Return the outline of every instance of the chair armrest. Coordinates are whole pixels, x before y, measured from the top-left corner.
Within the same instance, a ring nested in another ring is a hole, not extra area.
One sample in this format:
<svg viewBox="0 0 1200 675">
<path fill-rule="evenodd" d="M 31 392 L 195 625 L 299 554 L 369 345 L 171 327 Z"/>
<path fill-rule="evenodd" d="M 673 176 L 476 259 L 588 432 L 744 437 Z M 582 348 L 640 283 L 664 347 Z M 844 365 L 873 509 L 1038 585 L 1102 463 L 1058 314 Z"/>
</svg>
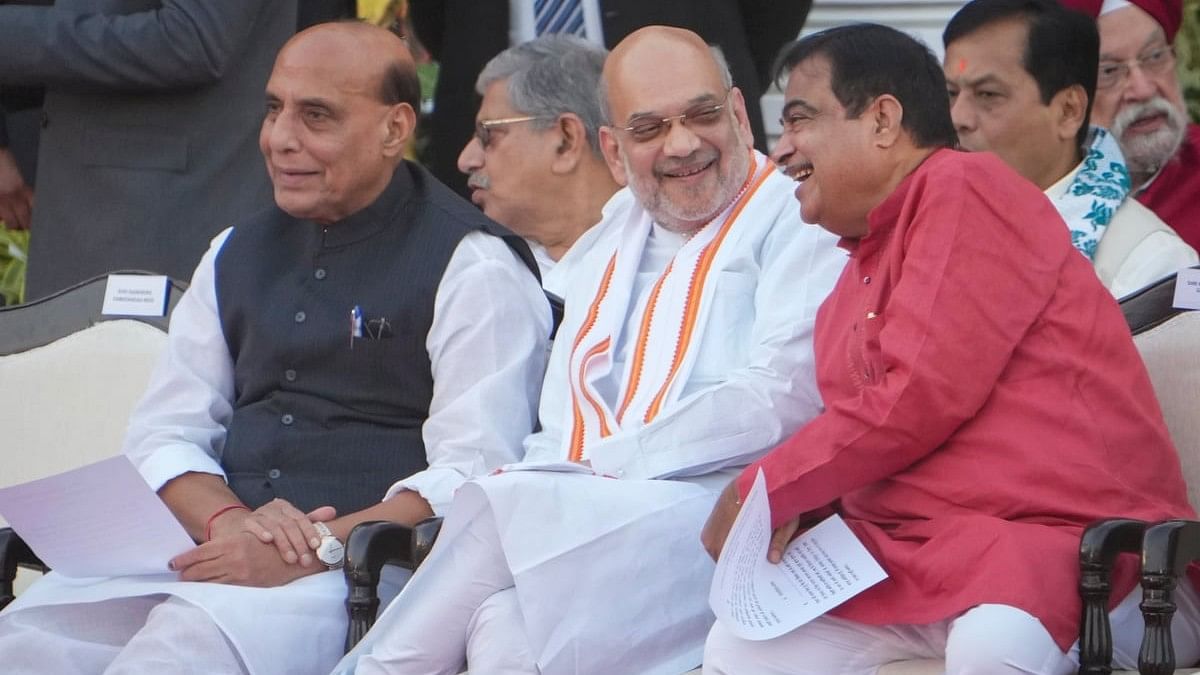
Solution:
<svg viewBox="0 0 1200 675">
<path fill-rule="evenodd" d="M 10 528 L 0 528 L 0 609 L 2 609 L 15 599 L 13 586 L 18 566 L 23 566 L 38 569 L 43 572 L 49 570 L 44 564 L 32 551 L 16 532 Z"/>
<path fill-rule="evenodd" d="M 388 521 L 372 521 L 361 523 L 352 530 L 347 542 L 344 572 L 348 588 L 347 608 L 349 619 L 345 648 L 348 652 L 362 638 L 374 623 L 380 603 L 377 592 L 381 571 L 385 564 L 395 564 L 414 571 L 430 552 L 442 524 L 442 518 L 433 517 L 422 521 L 411 527 Z"/>
<path fill-rule="evenodd" d="M 1122 552 L 1133 552 L 1141 550 L 1143 534 L 1147 526 L 1143 521 L 1128 519 L 1108 519 L 1091 523 L 1080 536 L 1080 573 L 1079 592 L 1082 602 L 1079 649 L 1080 675 L 1107 675 L 1111 673 L 1112 641 L 1108 610 L 1111 588 L 1110 571 L 1117 555 Z"/>
<path fill-rule="evenodd" d="M 1173 673 L 1175 669 L 1174 651 L 1170 627 L 1176 606 L 1172 599 L 1177 577 L 1183 573 L 1190 563 L 1200 558 L 1200 522 L 1184 520 L 1169 520 L 1149 526 L 1145 532 L 1142 551 L 1142 576 L 1143 600 L 1141 607 L 1146 626 L 1139 656 L 1139 672 L 1152 675 Z"/>
</svg>

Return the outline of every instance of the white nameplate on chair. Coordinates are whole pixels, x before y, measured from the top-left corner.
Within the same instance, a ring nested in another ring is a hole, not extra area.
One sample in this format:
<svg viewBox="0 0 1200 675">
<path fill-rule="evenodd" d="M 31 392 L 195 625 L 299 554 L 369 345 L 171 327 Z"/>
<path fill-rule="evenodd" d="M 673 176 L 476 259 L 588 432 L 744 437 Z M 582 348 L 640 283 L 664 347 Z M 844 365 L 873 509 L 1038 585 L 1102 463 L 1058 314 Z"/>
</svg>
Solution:
<svg viewBox="0 0 1200 675">
<path fill-rule="evenodd" d="M 108 276 L 102 314 L 109 316 L 144 316 L 161 317 L 167 314 L 168 288 L 169 282 L 167 276 L 153 275 L 128 275 L 112 274 Z"/>
<path fill-rule="evenodd" d="M 1200 268 L 1189 268 L 1178 271 L 1173 302 L 1174 308 L 1188 310 L 1200 310 Z"/>
<path fill-rule="evenodd" d="M 168 560 L 196 546 L 179 522 L 124 454 L 49 477 L 0 489 L 0 513 L 40 559 L 57 572 L 69 577 L 89 577 L 168 573 Z"/>
<path fill-rule="evenodd" d="M 839 516 L 835 514 L 801 534 L 788 545 L 780 564 L 771 564 L 766 557 L 772 533 L 770 510 L 763 473 L 761 469 L 729 533 L 715 569 L 709 600 L 710 606 L 719 621 L 738 637 L 749 640 L 765 640 L 780 636 L 820 616 L 887 577 L 885 572 Z"/>
</svg>

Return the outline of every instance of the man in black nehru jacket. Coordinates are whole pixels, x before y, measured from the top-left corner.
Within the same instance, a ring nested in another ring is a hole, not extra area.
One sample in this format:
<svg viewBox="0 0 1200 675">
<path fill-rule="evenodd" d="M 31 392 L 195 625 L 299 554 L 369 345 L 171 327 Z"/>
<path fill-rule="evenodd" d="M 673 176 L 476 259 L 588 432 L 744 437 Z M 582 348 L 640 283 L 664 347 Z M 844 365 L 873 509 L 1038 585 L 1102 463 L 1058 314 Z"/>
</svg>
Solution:
<svg viewBox="0 0 1200 675">
<path fill-rule="evenodd" d="M 317 26 L 294 37 L 280 52 L 267 87 L 260 142 L 278 206 L 248 218 L 215 238 L 172 318 L 167 354 L 130 422 L 124 450 L 199 545 L 171 561 L 172 574 L 107 579 L 82 585 L 51 573 L 0 614 L 0 647 L 7 673 L 60 672 L 174 672 L 327 673 L 340 655 L 346 622 L 340 545 L 358 522 L 383 519 L 413 524 L 443 508 L 462 481 L 518 459 L 522 439 L 532 431 L 551 319 L 527 246 L 401 156 L 413 129 L 419 89 L 411 56 L 396 36 L 366 24 L 336 23 Z"/>
</svg>

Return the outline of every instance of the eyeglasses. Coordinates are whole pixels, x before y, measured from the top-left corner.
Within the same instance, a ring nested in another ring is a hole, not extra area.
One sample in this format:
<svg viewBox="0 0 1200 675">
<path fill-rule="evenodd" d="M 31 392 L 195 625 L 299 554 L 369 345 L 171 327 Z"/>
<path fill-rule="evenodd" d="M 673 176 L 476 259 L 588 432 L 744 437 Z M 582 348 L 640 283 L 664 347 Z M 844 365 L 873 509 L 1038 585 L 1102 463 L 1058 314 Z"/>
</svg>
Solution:
<svg viewBox="0 0 1200 675">
<path fill-rule="evenodd" d="M 476 122 L 475 127 L 475 137 L 479 142 L 482 148 L 488 148 L 492 140 L 492 129 L 496 127 L 525 122 L 549 119 L 543 116 L 532 115 L 489 120 L 481 120 Z"/>
<path fill-rule="evenodd" d="M 699 127 L 707 127 L 716 124 L 722 117 L 721 112 L 725 109 L 730 92 L 728 90 L 720 103 L 697 106 L 679 115 L 657 118 L 641 119 L 628 126 L 619 128 L 628 133 L 635 142 L 642 143 L 651 141 L 658 138 L 668 131 L 672 123 L 676 121 L 685 126 L 689 124 Z"/>
<path fill-rule="evenodd" d="M 1163 44 L 1144 51 L 1133 60 L 1121 61 L 1102 61 L 1098 67 L 1097 89 L 1104 89 L 1113 88 L 1125 84 L 1135 64 L 1146 76 L 1156 76 L 1161 75 L 1174 65 L 1174 56 L 1173 48 L 1169 45 Z"/>
</svg>

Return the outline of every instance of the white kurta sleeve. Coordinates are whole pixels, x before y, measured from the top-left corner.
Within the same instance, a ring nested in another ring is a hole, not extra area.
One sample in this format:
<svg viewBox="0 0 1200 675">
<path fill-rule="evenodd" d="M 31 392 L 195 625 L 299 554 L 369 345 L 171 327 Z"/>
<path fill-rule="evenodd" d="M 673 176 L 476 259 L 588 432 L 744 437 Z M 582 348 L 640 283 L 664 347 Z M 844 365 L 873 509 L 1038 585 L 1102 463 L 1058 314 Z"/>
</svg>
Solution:
<svg viewBox="0 0 1200 675">
<path fill-rule="evenodd" d="M 234 365 L 221 328 L 215 289 L 215 258 L 232 229 L 227 229 L 215 238 L 196 269 L 191 284 L 171 314 L 167 347 L 152 375 L 146 392 L 132 414 L 122 449 L 155 491 L 172 479 L 186 472 L 199 472 L 225 476 L 219 462 L 225 439 L 226 427 L 232 416 L 232 401 L 234 386 Z"/>
<path fill-rule="evenodd" d="M 416 490 L 439 515 L 447 509 L 455 491 L 465 481 L 520 459 L 522 441 L 534 427 L 551 323 L 549 305 L 533 275 L 500 238 L 475 231 L 463 238 L 450 260 L 437 291 L 433 320 L 426 343 L 431 362 L 434 387 L 429 416 L 422 429 L 429 468 L 394 484 L 384 499 L 402 490 Z"/>
<path fill-rule="evenodd" d="M 836 238 L 817 227 L 800 223 L 797 219 L 781 219 L 762 243 L 754 294 L 748 353 L 742 354 L 722 343 L 721 334 L 737 330 L 737 326 L 709 326 L 700 344 L 703 350 L 726 350 L 731 368 L 719 382 L 685 394 L 680 401 L 646 426 L 617 433 L 589 447 L 588 454 L 596 471 L 621 478 L 662 478 L 703 474 L 752 461 L 820 412 L 821 402 L 816 383 L 812 340 L 816 311 L 832 288 L 845 263 L 846 253 L 835 246 Z"/>
</svg>

